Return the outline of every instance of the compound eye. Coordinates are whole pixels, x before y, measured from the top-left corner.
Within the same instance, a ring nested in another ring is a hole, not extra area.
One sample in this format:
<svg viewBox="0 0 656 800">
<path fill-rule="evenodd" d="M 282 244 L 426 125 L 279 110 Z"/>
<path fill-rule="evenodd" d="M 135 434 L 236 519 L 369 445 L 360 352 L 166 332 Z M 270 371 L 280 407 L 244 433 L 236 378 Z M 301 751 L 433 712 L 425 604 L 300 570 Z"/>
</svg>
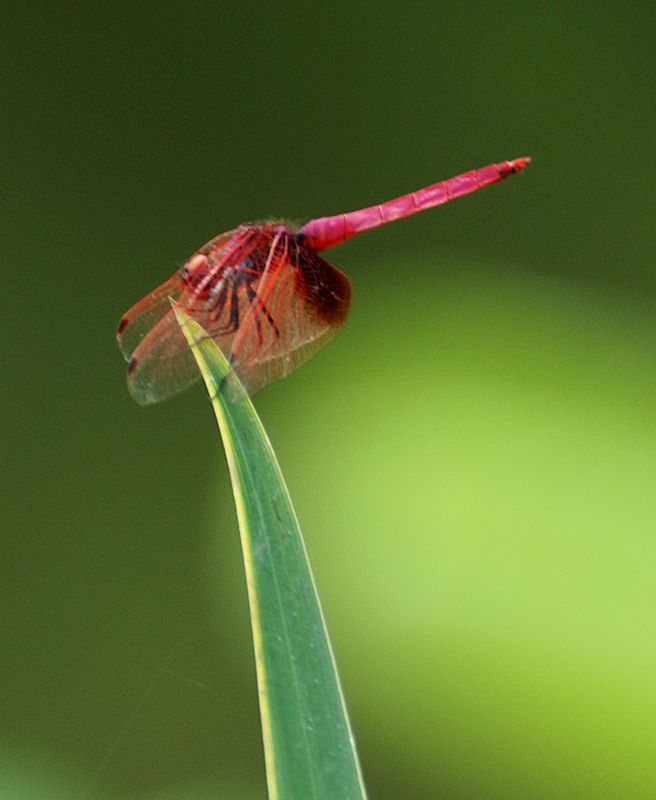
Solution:
<svg viewBox="0 0 656 800">
<path fill-rule="evenodd" d="M 192 283 L 200 280 L 207 270 L 208 264 L 208 259 L 206 255 L 198 253 L 191 257 L 183 266 L 183 276 Z"/>
</svg>

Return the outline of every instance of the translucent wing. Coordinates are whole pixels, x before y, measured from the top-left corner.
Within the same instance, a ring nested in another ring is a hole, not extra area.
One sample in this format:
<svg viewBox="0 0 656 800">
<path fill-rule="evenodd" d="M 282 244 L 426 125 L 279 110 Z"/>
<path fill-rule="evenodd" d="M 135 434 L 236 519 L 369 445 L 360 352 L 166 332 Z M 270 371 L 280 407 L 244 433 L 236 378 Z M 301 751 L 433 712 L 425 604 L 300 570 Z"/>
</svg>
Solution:
<svg viewBox="0 0 656 800">
<path fill-rule="evenodd" d="M 169 311 L 150 331 L 133 353 L 128 366 L 128 388 L 134 399 L 141 405 L 155 403 L 177 394 L 190 386 L 201 377 L 198 367 L 169 304 Z M 207 331 L 224 353 L 229 354 L 235 331 L 232 320 L 245 315 L 252 302 L 244 286 L 232 293 L 230 300 L 218 315 L 211 309 L 197 306 L 195 297 L 185 293 L 180 300 L 180 305 Z"/>
<path fill-rule="evenodd" d="M 183 287 L 179 272 L 176 272 L 171 278 L 129 309 L 119 322 L 117 333 L 117 342 L 125 358 L 129 360 L 135 350 L 142 340 L 159 320 L 163 318 L 171 309 L 169 298 L 178 299 Z"/>
<path fill-rule="evenodd" d="M 177 274 L 130 310 L 119 324 L 119 345 L 128 359 L 128 387 L 134 399 L 141 404 L 154 403 L 179 393 L 199 378 L 198 368 L 169 305 L 169 297 L 176 298 L 184 310 L 205 329 L 230 360 L 248 390 L 253 393 L 268 383 L 283 377 L 305 361 L 337 333 L 345 321 L 350 304 L 351 288 L 349 279 L 309 248 L 301 245 L 284 225 L 272 224 L 246 225 L 217 237 L 194 254 Z"/>
<path fill-rule="evenodd" d="M 256 294 L 232 344 L 231 359 L 234 367 L 248 391 L 253 393 L 272 381 L 283 378 L 307 360 L 337 334 L 345 322 L 350 307 L 351 283 L 345 275 L 322 258 L 312 249 L 304 247 L 291 237 L 286 235 L 273 243 L 267 266 L 257 286 Z"/>
<path fill-rule="evenodd" d="M 240 319 L 244 317 L 252 300 L 245 285 L 239 285 L 235 291 L 227 291 L 224 277 L 239 268 L 249 256 L 256 243 L 250 231 L 246 228 L 228 232 L 210 241 L 189 259 L 178 274 L 130 310 L 124 319 L 129 320 L 118 342 L 129 359 L 127 382 L 132 397 L 141 405 L 158 402 L 183 391 L 201 377 L 186 340 L 180 330 L 168 299 L 169 295 L 178 301 L 188 314 L 204 327 L 221 348 L 228 354 Z M 129 340 L 125 338 L 130 329 L 134 331 Z M 133 312 L 143 306 L 139 314 Z M 171 287 L 178 291 L 170 292 Z"/>
<path fill-rule="evenodd" d="M 182 391 L 194 383 L 200 376 L 197 365 L 180 329 L 168 299 L 168 311 L 152 328 L 133 352 L 128 365 L 127 380 L 129 390 L 133 398 L 142 405 L 158 402 Z"/>
</svg>

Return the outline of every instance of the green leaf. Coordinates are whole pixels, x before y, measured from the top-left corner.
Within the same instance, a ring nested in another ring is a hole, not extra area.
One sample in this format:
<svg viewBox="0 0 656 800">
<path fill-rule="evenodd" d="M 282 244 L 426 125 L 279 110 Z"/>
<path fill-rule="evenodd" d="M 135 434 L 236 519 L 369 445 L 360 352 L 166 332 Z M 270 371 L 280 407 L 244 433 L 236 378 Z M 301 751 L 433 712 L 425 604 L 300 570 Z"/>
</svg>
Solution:
<svg viewBox="0 0 656 800">
<path fill-rule="evenodd" d="M 366 797 L 359 765 L 330 643 L 296 514 L 270 441 L 252 404 L 220 349 L 192 319 L 176 306 L 177 319 L 189 343 L 209 391 L 226 452 L 237 511 L 248 592 L 256 666 L 268 788 L 270 800 L 358 800 Z"/>
</svg>

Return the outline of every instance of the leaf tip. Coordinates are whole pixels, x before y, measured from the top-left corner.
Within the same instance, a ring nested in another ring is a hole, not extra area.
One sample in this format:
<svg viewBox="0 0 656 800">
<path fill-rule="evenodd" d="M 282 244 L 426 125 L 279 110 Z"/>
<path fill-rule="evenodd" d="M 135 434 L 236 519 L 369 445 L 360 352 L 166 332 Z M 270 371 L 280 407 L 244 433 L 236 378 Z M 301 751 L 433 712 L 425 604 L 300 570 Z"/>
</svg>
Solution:
<svg viewBox="0 0 656 800">
<path fill-rule="evenodd" d="M 168 297 L 179 326 L 188 342 L 189 346 L 193 349 L 195 345 L 199 344 L 202 340 L 207 338 L 207 334 L 203 328 L 189 316 L 174 298 Z"/>
</svg>

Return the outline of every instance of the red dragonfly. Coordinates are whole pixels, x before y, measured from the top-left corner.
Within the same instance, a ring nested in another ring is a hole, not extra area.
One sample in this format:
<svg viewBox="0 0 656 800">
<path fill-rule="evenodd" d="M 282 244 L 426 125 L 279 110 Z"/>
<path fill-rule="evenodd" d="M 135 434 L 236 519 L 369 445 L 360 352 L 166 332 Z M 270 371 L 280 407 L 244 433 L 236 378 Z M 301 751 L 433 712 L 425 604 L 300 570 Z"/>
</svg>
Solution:
<svg viewBox="0 0 656 800">
<path fill-rule="evenodd" d="M 117 341 L 128 362 L 127 383 L 133 398 L 140 404 L 154 403 L 183 391 L 200 377 L 199 371 L 169 303 L 171 297 L 206 330 L 226 355 L 250 394 L 291 372 L 335 336 L 345 322 L 349 309 L 352 288 L 349 279 L 318 254 L 357 234 L 447 202 L 517 173 L 531 162 L 527 157 L 484 166 L 384 203 L 348 213 L 311 220 L 297 229 L 283 222 L 245 223 L 210 240 L 190 257 L 171 278 L 131 308 L 118 323 Z"/>
</svg>

